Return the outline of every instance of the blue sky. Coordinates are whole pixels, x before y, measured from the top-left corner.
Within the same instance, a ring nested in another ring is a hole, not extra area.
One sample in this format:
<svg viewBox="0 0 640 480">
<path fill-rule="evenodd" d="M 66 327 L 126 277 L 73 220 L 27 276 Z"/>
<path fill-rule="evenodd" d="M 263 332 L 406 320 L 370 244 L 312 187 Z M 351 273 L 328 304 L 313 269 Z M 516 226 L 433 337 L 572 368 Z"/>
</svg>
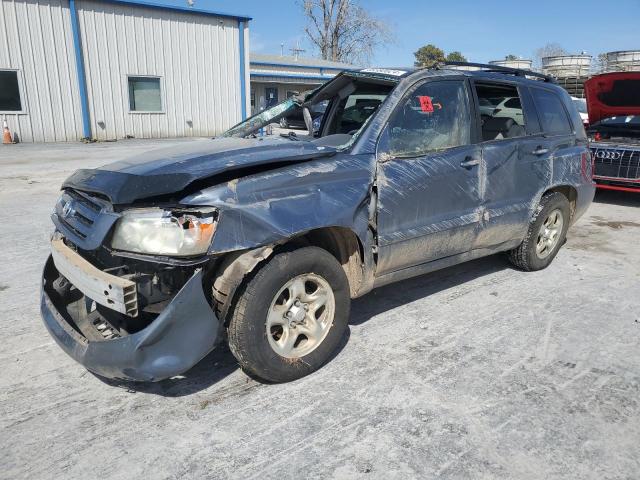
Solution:
<svg viewBox="0 0 640 480">
<path fill-rule="evenodd" d="M 413 52 L 423 45 L 432 43 L 447 51 L 459 50 L 471 61 L 483 62 L 501 58 L 510 53 L 526 58 L 531 58 L 535 50 L 549 42 L 556 42 L 572 53 L 586 52 L 592 55 L 612 50 L 640 49 L 640 0 L 593 0 L 571 1 L 562 0 L 520 1 L 494 1 L 452 0 L 446 1 L 360 0 L 372 15 L 388 21 L 395 33 L 397 43 L 378 50 L 372 64 L 387 66 L 412 65 Z M 281 42 L 285 44 L 285 55 L 298 39 L 301 46 L 307 50 L 303 55 L 313 56 L 314 52 L 304 33 L 305 20 L 298 4 L 293 0 L 253 0 L 239 1 L 217 0 L 195 0 L 195 7 L 251 16 L 251 51 L 279 55 Z M 186 5 L 186 0 L 155 0 L 163 3 Z"/>
</svg>

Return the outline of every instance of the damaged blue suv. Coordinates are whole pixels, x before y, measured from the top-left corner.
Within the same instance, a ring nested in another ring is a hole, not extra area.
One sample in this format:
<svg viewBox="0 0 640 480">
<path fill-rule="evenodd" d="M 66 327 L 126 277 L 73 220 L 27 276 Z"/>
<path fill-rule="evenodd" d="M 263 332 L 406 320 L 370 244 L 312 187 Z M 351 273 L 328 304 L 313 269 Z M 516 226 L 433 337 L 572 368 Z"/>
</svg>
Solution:
<svg viewBox="0 0 640 480">
<path fill-rule="evenodd" d="M 298 95 L 233 127 L 221 137 L 155 151 L 96 169 L 77 171 L 66 180 L 52 217 L 56 229 L 42 279 L 41 312 L 48 331 L 67 353 L 91 371 L 104 377 L 155 382 L 187 371 L 224 340 L 245 372 L 270 382 L 292 381 L 321 367 L 337 348 L 349 321 L 350 300 L 376 287 L 502 251 L 518 268 L 528 271 L 546 268 L 564 243 L 567 230 L 585 211 L 593 199 L 592 166 L 582 121 L 568 94 L 547 77 L 531 72 L 475 64 L 472 72 L 459 65 L 444 65 L 434 69 L 369 69 L 342 73 L 313 92 Z M 259 136 L 260 130 L 301 107 L 310 135 Z M 310 111 L 321 102 L 327 105 L 320 127 L 314 129 Z"/>
</svg>

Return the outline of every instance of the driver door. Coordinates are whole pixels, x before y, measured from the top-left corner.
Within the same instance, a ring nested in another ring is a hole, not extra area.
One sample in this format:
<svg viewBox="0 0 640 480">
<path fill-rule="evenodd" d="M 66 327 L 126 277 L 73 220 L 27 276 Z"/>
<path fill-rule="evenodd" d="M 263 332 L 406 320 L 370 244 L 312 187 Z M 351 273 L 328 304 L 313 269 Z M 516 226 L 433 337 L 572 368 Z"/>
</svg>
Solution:
<svg viewBox="0 0 640 480">
<path fill-rule="evenodd" d="M 479 227 L 481 148 L 471 144 L 471 107 L 468 83 L 463 79 L 427 81 L 418 84 L 400 101 L 381 137 L 378 147 L 378 198 L 377 219 L 379 250 L 378 274 L 388 273 L 471 250 Z"/>
</svg>

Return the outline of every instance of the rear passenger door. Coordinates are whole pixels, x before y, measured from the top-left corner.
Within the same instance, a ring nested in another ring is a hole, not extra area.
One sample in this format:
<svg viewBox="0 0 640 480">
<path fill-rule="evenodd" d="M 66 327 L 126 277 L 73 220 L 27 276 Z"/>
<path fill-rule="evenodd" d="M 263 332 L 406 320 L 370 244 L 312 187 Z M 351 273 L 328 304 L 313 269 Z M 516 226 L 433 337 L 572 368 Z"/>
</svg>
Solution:
<svg viewBox="0 0 640 480">
<path fill-rule="evenodd" d="M 511 247 L 513 243 L 522 239 L 529 219 L 532 202 L 536 197 L 541 187 L 549 182 L 551 170 L 547 153 L 549 143 L 541 134 L 536 112 L 527 88 L 518 83 L 505 82 L 477 81 L 474 85 L 478 101 L 482 102 L 484 98 L 508 98 L 509 108 L 495 111 L 493 117 L 484 115 L 480 120 L 482 143 L 482 169 L 481 174 L 482 224 L 473 248 Z"/>
</svg>

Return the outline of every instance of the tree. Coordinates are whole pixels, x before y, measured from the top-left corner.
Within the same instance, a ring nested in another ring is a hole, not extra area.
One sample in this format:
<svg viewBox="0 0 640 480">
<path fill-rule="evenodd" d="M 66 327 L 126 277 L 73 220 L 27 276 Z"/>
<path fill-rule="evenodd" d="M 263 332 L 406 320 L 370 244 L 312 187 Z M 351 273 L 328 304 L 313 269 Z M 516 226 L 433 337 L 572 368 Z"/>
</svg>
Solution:
<svg viewBox="0 0 640 480">
<path fill-rule="evenodd" d="M 460 52 L 458 51 L 454 51 L 447 54 L 446 59 L 447 61 L 466 62 L 467 58 Z"/>
<path fill-rule="evenodd" d="M 359 5 L 358 0 L 303 0 L 301 4 L 307 20 L 305 32 L 313 44 L 319 51 L 321 58 L 327 60 L 364 65 L 368 64 L 376 48 L 394 41 L 393 35 L 390 28 L 385 22 L 370 15 L 364 8 Z"/>
<path fill-rule="evenodd" d="M 445 55 L 443 50 L 439 48 L 432 44 L 429 44 L 419 48 L 414 54 L 416 59 L 415 66 L 420 67 L 432 68 L 438 64 L 445 61 Z"/>
<path fill-rule="evenodd" d="M 608 59 L 606 53 L 602 53 L 597 55 L 595 63 L 592 68 L 595 73 L 603 73 L 607 71 L 608 71 Z"/>
<path fill-rule="evenodd" d="M 518 56 L 511 54 L 509 54 L 505 56 L 505 60 L 509 61 L 513 61 L 518 60 Z"/>
<path fill-rule="evenodd" d="M 557 43 L 547 43 L 544 47 L 539 48 L 535 51 L 534 56 L 536 62 L 536 66 L 541 67 L 542 65 L 542 58 L 548 57 L 550 56 L 567 55 L 568 53 L 562 46 Z"/>
</svg>

